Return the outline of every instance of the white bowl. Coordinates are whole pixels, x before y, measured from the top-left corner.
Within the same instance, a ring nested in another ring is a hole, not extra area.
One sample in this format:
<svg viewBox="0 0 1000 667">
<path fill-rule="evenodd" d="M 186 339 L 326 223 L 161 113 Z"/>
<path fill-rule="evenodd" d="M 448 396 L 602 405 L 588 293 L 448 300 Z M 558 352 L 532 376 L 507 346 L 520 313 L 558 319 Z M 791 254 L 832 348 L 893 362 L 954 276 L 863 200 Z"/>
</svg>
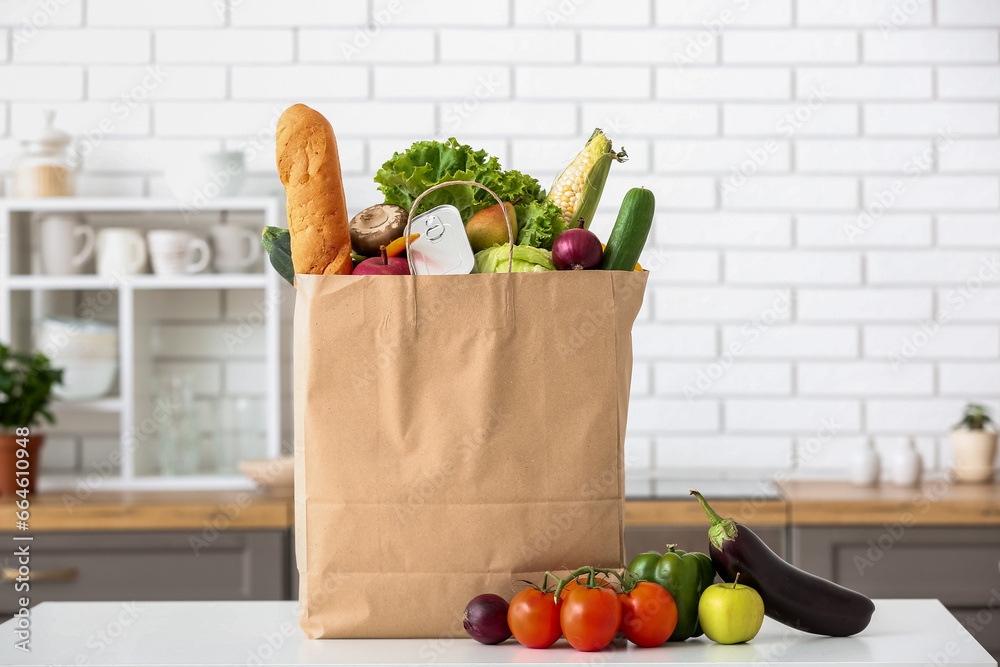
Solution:
<svg viewBox="0 0 1000 667">
<path fill-rule="evenodd" d="M 38 325 L 36 336 L 36 346 L 53 361 L 77 359 L 104 360 L 116 358 L 118 350 L 117 327 L 109 324 L 72 318 L 47 318 Z"/>
<path fill-rule="evenodd" d="M 230 197 L 239 194 L 245 180 L 245 161 L 243 151 L 227 151 L 192 155 L 174 154 L 164 162 L 164 176 L 171 191 L 178 200 L 195 205 L 208 202 L 218 197 Z"/>
<path fill-rule="evenodd" d="M 258 459 L 239 461 L 238 466 L 239 471 L 255 482 L 274 491 L 290 493 L 294 486 L 294 458 L 290 456 L 283 456 L 277 459 Z"/>
<path fill-rule="evenodd" d="M 117 336 L 103 337 L 78 337 L 63 339 L 39 336 L 38 347 L 53 362 L 59 361 L 82 360 L 103 361 L 117 358 L 118 346 Z"/>
<path fill-rule="evenodd" d="M 116 358 L 104 360 L 74 359 L 61 360 L 53 366 L 63 369 L 63 382 L 53 386 L 53 395 L 60 400 L 69 401 L 79 401 L 96 399 L 106 395 L 113 385 L 117 375 L 118 363 Z"/>
</svg>

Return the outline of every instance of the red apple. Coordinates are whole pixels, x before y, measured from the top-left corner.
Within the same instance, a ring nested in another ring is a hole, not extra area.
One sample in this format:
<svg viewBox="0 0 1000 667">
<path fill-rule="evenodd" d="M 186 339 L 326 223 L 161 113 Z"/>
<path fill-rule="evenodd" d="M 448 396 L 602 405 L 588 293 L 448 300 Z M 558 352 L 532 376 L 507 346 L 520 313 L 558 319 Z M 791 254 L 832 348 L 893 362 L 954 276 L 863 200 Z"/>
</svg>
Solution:
<svg viewBox="0 0 1000 667">
<path fill-rule="evenodd" d="M 409 275 L 410 273 L 408 262 L 405 258 L 399 257 L 388 257 L 385 245 L 380 247 L 381 255 L 363 260 L 352 270 L 352 275 Z"/>
</svg>

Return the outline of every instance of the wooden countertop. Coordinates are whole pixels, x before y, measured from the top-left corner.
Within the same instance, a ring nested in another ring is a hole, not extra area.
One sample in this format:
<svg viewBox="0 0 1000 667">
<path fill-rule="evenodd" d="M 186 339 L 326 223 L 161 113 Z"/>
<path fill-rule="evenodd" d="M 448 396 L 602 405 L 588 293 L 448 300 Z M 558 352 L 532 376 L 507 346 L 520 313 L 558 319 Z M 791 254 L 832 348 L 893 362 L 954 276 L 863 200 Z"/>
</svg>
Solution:
<svg viewBox="0 0 1000 667">
<path fill-rule="evenodd" d="M 227 527 L 246 529 L 285 529 L 294 524 L 292 498 L 252 491 L 95 492 L 84 500 L 70 493 L 41 493 L 30 496 L 29 531 L 162 530 L 188 530 L 223 524 Z M 0 502 L 0 532 L 14 529 L 15 509 L 12 501 Z"/>
<path fill-rule="evenodd" d="M 942 480 L 925 481 L 919 488 L 902 488 L 887 484 L 867 488 L 840 481 L 810 480 L 778 483 L 781 500 L 748 499 L 744 500 L 708 500 L 719 514 L 750 526 L 813 525 L 882 525 L 888 523 L 933 526 L 1000 526 L 1000 484 L 955 484 Z M 706 526 L 705 516 L 697 501 L 682 499 L 657 500 L 658 499 L 626 501 L 626 524 L 632 526 Z"/>
<path fill-rule="evenodd" d="M 782 482 L 779 487 L 789 509 L 788 522 L 793 525 L 877 525 L 899 523 L 906 525 L 925 525 L 1000 526 L 1000 484 L 954 484 L 941 480 L 924 482 L 919 488 L 901 488 L 885 484 L 871 488 L 858 487 L 846 482 L 818 481 Z"/>
<path fill-rule="evenodd" d="M 162 530 L 182 530 L 199 529 L 214 522 L 228 521 L 228 527 L 248 529 L 286 529 L 294 526 L 293 498 L 250 491 L 135 491 L 131 492 L 96 492 L 82 501 L 71 494 L 53 493 L 34 494 L 31 498 L 29 531 Z M 693 499 L 626 501 L 626 525 L 643 526 L 667 525 L 706 527 L 706 518 L 699 504 Z M 730 501 L 716 502 L 717 511 L 755 525 L 785 525 L 786 504 L 782 500 L 754 501 Z M 0 503 L 0 517 L 10 516 L 13 529 L 14 505 L 9 501 Z M 8 530 L 0 523 L 0 533 Z"/>
<path fill-rule="evenodd" d="M 1000 526 L 1000 485 L 951 484 L 933 480 L 914 490 L 885 485 L 873 488 L 858 488 L 846 482 L 820 481 L 798 481 L 779 484 L 783 499 L 708 500 L 720 514 L 751 526 L 816 525 L 878 525 L 897 522 L 912 525 Z M 29 531 L 166 530 L 190 530 L 223 523 L 228 527 L 247 529 L 286 529 L 294 526 L 293 498 L 252 491 L 137 491 L 133 492 L 96 492 L 81 501 L 71 494 L 53 493 L 35 494 L 31 499 Z M 668 499 L 628 500 L 625 504 L 626 526 L 707 526 L 706 517 L 695 499 Z M 13 531 L 14 509 L 12 501 L 0 502 L 0 532 Z"/>
</svg>

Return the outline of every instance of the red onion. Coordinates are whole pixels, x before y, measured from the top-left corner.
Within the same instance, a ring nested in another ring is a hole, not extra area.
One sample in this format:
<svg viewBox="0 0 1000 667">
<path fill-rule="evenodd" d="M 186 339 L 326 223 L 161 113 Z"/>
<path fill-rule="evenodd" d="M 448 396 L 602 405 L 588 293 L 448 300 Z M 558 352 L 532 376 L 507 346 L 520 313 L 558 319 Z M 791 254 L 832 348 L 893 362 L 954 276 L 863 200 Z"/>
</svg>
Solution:
<svg viewBox="0 0 1000 667">
<path fill-rule="evenodd" d="M 552 260 L 558 270 L 577 270 L 594 268 L 601 263 L 603 252 L 602 245 L 598 237 L 592 232 L 583 228 L 584 221 L 582 217 L 578 228 L 568 229 L 558 236 L 553 244 L 552 251 Z"/>
<path fill-rule="evenodd" d="M 465 610 L 463 617 L 463 625 L 468 634 L 477 641 L 484 644 L 498 644 L 511 637 L 511 632 L 507 621 L 508 603 L 498 595 L 492 594 L 482 594 L 470 601 Z"/>
</svg>

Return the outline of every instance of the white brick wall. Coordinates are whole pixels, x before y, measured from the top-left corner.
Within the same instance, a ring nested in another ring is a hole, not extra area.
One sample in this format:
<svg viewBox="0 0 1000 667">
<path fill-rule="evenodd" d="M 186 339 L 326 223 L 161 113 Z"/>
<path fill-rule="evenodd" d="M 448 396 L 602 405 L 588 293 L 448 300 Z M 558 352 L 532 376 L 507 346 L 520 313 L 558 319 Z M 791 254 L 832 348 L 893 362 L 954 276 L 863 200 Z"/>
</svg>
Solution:
<svg viewBox="0 0 1000 667">
<path fill-rule="evenodd" d="M 484 4 L 452 0 L 359 0 L 355 2 L 238 0 L 137 3 L 126 0 L 0 0 L 0 173 L 8 180 L 19 136 L 35 126 L 44 108 L 56 108 L 59 126 L 82 135 L 110 117 L 114 125 L 87 156 L 79 182 L 83 194 L 164 194 L 158 156 L 165 146 L 193 151 L 253 147 L 247 192 L 278 193 L 269 129 L 284 106 L 302 100 L 326 113 L 338 131 L 350 206 L 356 211 L 378 199 L 370 176 L 394 152 L 421 138 L 456 136 L 549 183 L 594 127 L 602 127 L 632 155 L 628 164 L 614 165 L 595 230 L 606 235 L 625 190 L 642 184 L 656 192 L 659 211 L 644 262 L 652 271 L 646 302 L 634 330 L 635 358 L 627 456 L 631 489 L 651 488 L 653 478 L 702 474 L 757 476 L 785 468 L 807 475 L 842 475 L 850 450 L 871 433 L 885 453 L 913 435 L 930 468 L 948 465 L 946 431 L 967 399 L 1000 408 L 1000 68 L 1000 4 L 992 0 L 700 0 L 500 0 Z M 260 340 L 251 339 L 236 359 L 221 349 L 219 335 L 251 305 L 237 292 L 180 303 L 163 302 L 157 332 L 162 362 L 195 372 L 205 395 L 215 395 L 256 375 Z M 94 424 L 94 434 L 52 465 L 71 467 L 104 450 L 107 424 Z M 142 87 L 150 69 L 163 74 L 158 85 Z M 124 95 L 130 109 L 123 118 L 116 111 Z"/>
<path fill-rule="evenodd" d="M 738 63 L 798 64 L 818 62 L 825 63 L 853 63 L 857 61 L 858 41 L 855 33 L 847 30 L 835 31 L 812 30 L 808 31 L 763 30 L 728 33 L 723 40 L 722 62 L 727 63 Z"/>
<path fill-rule="evenodd" d="M 873 66 L 864 68 L 848 67 L 802 67 L 797 70 L 797 86 L 799 91 L 823 90 L 833 99 L 928 99 L 932 97 L 933 84 L 932 67 L 883 67 Z"/>
<path fill-rule="evenodd" d="M 844 26 L 873 27 L 883 24 L 892 25 L 893 15 L 899 4 L 896 0 L 801 0 L 796 4 L 798 24 L 802 26 Z M 907 5 L 906 26 L 925 26 L 932 23 L 932 0 L 915 0 Z"/>
</svg>

